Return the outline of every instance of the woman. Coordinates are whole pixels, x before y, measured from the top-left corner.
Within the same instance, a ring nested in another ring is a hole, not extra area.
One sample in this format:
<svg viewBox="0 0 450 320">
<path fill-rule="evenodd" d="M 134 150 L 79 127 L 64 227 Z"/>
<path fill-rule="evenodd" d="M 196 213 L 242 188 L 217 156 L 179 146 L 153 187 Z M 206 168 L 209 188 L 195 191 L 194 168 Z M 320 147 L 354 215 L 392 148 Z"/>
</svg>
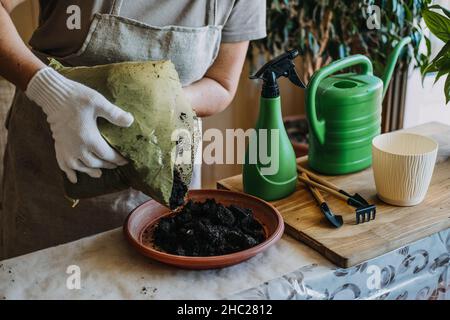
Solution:
<svg viewBox="0 0 450 320">
<path fill-rule="evenodd" d="M 96 117 L 102 117 L 116 125 L 128 128 L 133 122 L 133 117 L 108 101 L 98 93 L 78 83 L 68 80 L 44 64 L 48 57 L 55 57 L 64 64 L 70 66 L 103 64 L 124 61 L 169 59 L 174 62 L 187 95 L 198 115 L 203 118 L 220 112 L 228 106 L 234 97 L 250 40 L 265 37 L 265 0 L 115 0 L 69 1 L 41 0 L 40 23 L 30 42 L 31 52 L 20 39 L 8 14 L 22 0 L 0 0 L 0 74 L 18 87 L 7 123 L 8 142 L 6 151 L 2 210 L 0 223 L 0 260 L 74 240 L 120 226 L 126 214 L 148 198 L 133 190 L 83 201 L 74 210 L 64 198 L 61 169 L 72 183 L 76 183 L 76 170 L 99 178 L 102 168 L 114 168 L 127 162 L 102 139 L 96 124 Z"/>
</svg>

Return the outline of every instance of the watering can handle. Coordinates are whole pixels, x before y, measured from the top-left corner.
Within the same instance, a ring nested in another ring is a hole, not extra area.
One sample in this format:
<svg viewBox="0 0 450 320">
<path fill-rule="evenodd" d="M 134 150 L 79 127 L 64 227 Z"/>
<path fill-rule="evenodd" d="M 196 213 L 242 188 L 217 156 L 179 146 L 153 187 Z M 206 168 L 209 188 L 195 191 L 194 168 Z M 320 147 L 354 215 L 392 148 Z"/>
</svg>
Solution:
<svg viewBox="0 0 450 320">
<path fill-rule="evenodd" d="M 358 65 L 362 65 L 362 73 L 368 75 L 373 75 L 373 67 L 371 61 L 366 56 L 360 55 L 354 55 L 336 61 L 320 69 L 314 74 L 309 84 L 307 89 L 306 108 L 308 120 L 313 134 L 318 140 L 320 144 L 324 144 L 325 140 L 325 124 L 323 120 L 319 120 L 317 116 L 316 105 L 316 95 L 319 84 L 327 77 L 346 68 Z"/>
</svg>

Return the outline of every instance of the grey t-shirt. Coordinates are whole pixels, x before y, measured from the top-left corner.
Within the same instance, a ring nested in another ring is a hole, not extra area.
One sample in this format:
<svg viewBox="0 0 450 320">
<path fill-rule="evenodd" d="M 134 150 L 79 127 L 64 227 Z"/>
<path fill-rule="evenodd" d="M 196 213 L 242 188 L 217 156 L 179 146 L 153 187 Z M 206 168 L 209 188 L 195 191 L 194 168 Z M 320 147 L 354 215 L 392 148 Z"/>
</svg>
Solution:
<svg viewBox="0 0 450 320">
<path fill-rule="evenodd" d="M 217 1 L 216 24 L 223 26 L 222 35 L 222 42 L 235 42 L 259 39 L 266 36 L 266 0 L 124 0 L 119 14 L 124 17 L 140 21 L 146 24 L 159 27 L 173 25 L 189 27 L 204 27 L 208 22 L 208 14 L 211 1 Z M 41 9 L 39 26 L 30 41 L 32 48 L 36 50 L 53 56 L 62 57 L 76 52 L 82 45 L 88 33 L 92 18 L 95 13 L 107 14 L 111 12 L 113 0 L 40 0 Z M 67 23 L 73 12 L 68 13 L 68 6 L 77 5 L 80 9 L 80 29 L 68 30 Z"/>
</svg>

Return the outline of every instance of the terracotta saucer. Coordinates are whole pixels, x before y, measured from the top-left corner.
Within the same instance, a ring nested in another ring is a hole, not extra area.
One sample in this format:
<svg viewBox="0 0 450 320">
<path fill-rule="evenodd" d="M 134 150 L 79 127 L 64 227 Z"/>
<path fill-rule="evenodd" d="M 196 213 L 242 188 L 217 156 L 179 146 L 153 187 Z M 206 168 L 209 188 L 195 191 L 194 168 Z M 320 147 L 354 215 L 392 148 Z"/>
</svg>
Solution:
<svg viewBox="0 0 450 320">
<path fill-rule="evenodd" d="M 203 202 L 208 199 L 215 199 L 217 202 L 227 206 L 234 204 L 244 208 L 252 209 L 255 217 L 264 227 L 267 239 L 259 245 L 246 250 L 231 254 L 219 256 L 207 257 L 195 257 L 179 256 L 166 253 L 159 251 L 154 247 L 150 237 L 145 231 L 155 225 L 163 217 L 171 214 L 170 210 L 154 201 L 150 201 L 143 204 L 134 210 L 128 217 L 124 226 L 124 232 L 126 237 L 129 241 L 141 254 L 166 264 L 187 269 L 210 269 L 221 268 L 237 264 L 247 260 L 270 247 L 280 239 L 284 230 L 284 222 L 279 212 L 270 204 L 258 198 L 246 194 L 221 190 L 194 190 L 189 192 L 189 198 L 194 201 Z"/>
</svg>

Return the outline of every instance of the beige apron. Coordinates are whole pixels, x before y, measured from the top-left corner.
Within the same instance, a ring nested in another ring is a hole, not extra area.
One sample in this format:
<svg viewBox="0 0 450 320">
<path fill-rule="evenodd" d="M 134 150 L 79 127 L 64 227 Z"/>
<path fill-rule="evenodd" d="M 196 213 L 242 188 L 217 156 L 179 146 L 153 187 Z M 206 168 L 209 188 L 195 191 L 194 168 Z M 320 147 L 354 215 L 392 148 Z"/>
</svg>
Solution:
<svg viewBox="0 0 450 320">
<path fill-rule="evenodd" d="M 79 205 L 73 209 L 64 197 L 62 174 L 57 165 L 53 141 L 49 127 L 44 114 L 40 108 L 27 99 L 23 92 L 17 91 L 7 124 L 8 132 L 8 141 L 5 158 L 5 167 L 3 196 L 0 220 L 0 260 L 71 241 L 121 226 L 126 215 L 137 206 L 149 198 L 133 190 L 81 201 Z M 188 85 L 202 78 L 217 56 L 220 47 L 222 26 L 216 25 L 217 0 L 210 0 L 205 2 L 208 6 L 208 26 L 196 28 L 174 26 L 157 27 L 119 16 L 123 0 L 113 2 L 110 14 L 95 14 L 89 32 L 81 49 L 75 54 L 57 59 L 63 63 L 70 66 L 103 64 L 126 61 L 171 59 L 175 65 L 180 75 L 183 85 Z M 37 53 L 41 58 L 45 55 Z"/>
</svg>

